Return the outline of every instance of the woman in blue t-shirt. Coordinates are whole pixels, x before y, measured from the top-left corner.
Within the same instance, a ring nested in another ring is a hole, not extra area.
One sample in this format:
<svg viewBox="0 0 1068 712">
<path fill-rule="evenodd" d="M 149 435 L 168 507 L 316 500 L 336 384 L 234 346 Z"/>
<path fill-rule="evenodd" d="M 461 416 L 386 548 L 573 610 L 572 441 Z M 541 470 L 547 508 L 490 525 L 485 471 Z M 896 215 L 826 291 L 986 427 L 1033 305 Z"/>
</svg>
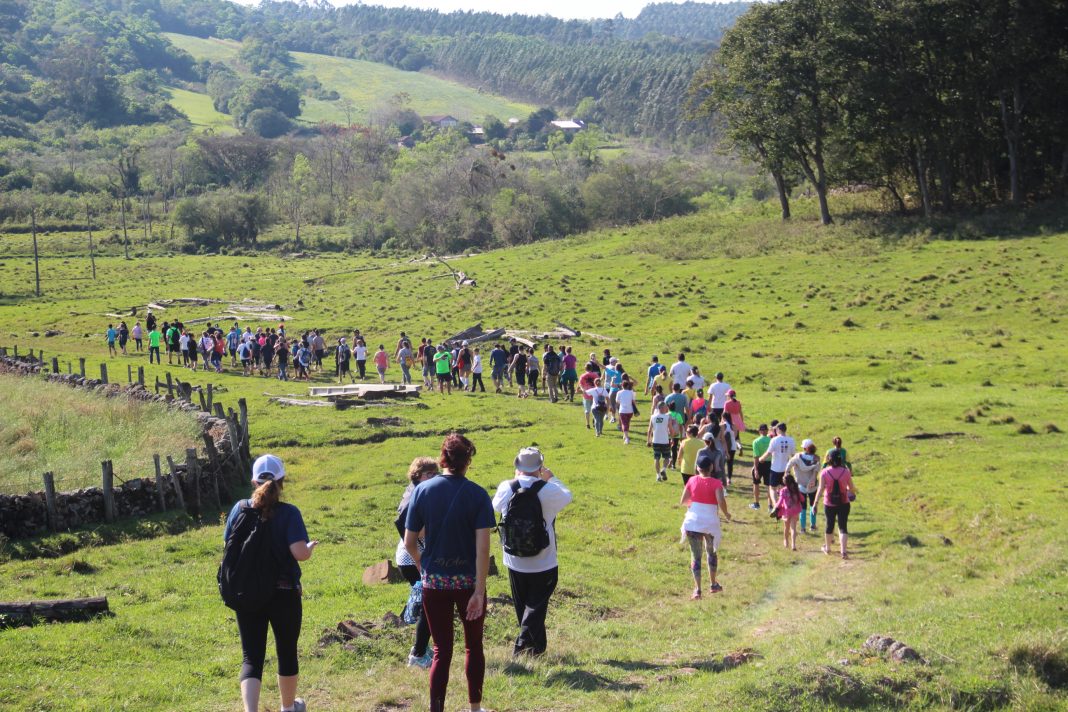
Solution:
<svg viewBox="0 0 1068 712">
<path fill-rule="evenodd" d="M 443 712 L 453 649 L 454 608 L 461 613 L 467 655 L 465 665 L 470 705 L 473 710 L 480 710 L 485 666 L 483 643 L 490 531 L 495 525 L 491 499 L 484 488 L 466 479 L 465 475 L 476 450 L 472 442 L 462 435 L 453 432 L 443 441 L 439 463 L 443 469 L 442 474 L 417 486 L 410 500 L 405 527 L 405 549 L 422 572 L 424 612 L 434 641 L 434 653 L 430 671 L 430 712 Z M 421 537 L 425 542 L 421 552 L 418 543 Z"/>
<path fill-rule="evenodd" d="M 297 507 L 279 501 L 285 472 L 283 462 L 274 455 L 262 455 L 253 464 L 252 481 L 256 488 L 250 499 L 237 502 L 228 516 L 224 533 L 224 543 L 229 539 L 235 520 L 243 508 L 250 507 L 259 510 L 260 517 L 269 521 L 276 553 L 281 569 L 273 597 L 263 610 L 254 612 L 236 611 L 243 656 L 240 678 L 241 693 L 245 712 L 257 712 L 266 650 L 268 625 L 274 633 L 278 664 L 278 682 L 283 712 L 304 712 L 305 702 L 296 697 L 298 670 L 297 643 L 301 627 L 302 611 L 299 561 L 309 560 L 318 542 L 309 539 L 301 513 Z"/>
</svg>

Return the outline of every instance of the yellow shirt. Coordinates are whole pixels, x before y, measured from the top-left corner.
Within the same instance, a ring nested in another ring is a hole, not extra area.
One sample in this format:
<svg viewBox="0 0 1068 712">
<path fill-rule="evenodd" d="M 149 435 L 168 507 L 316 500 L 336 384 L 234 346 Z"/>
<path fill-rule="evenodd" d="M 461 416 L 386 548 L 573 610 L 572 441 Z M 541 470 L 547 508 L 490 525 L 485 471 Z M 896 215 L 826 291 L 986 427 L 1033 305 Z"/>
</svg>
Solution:
<svg viewBox="0 0 1068 712">
<path fill-rule="evenodd" d="M 673 380 L 668 374 L 664 373 L 654 378 L 653 383 L 653 392 L 655 393 L 656 386 L 661 386 L 663 390 L 663 394 L 665 397 L 672 392 L 672 388 Z"/>
<path fill-rule="evenodd" d="M 699 451 L 703 449 L 704 443 L 700 438 L 688 438 L 680 445 L 680 453 L 682 461 L 681 466 L 681 474 L 690 475 L 696 474 L 696 459 Z"/>
<path fill-rule="evenodd" d="M 697 396 L 696 390 L 692 388 L 686 388 L 681 392 L 686 395 L 689 402 L 692 402 Z"/>
</svg>

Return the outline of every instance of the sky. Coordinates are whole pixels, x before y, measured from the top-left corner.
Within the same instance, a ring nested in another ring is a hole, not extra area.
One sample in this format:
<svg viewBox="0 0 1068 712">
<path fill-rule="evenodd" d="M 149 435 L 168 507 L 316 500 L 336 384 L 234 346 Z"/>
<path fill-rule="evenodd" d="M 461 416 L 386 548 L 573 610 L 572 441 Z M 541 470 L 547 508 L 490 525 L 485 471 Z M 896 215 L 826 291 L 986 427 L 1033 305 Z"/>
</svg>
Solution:
<svg viewBox="0 0 1068 712">
<path fill-rule="evenodd" d="M 568 19 L 583 19 L 613 17 L 618 13 L 631 18 L 636 16 L 644 6 L 655 0 L 539 0 L 532 2 L 521 0 L 372 0 L 363 4 L 393 7 L 407 6 L 428 9 L 437 9 L 444 12 L 459 10 L 486 11 L 502 14 L 517 13 L 531 15 L 540 15 L 545 14 Z M 329 0 L 335 5 L 355 4 L 355 0 Z M 250 5 L 258 4 L 258 0 L 237 0 L 243 4 Z M 712 3 L 716 0 L 705 0 Z"/>
</svg>

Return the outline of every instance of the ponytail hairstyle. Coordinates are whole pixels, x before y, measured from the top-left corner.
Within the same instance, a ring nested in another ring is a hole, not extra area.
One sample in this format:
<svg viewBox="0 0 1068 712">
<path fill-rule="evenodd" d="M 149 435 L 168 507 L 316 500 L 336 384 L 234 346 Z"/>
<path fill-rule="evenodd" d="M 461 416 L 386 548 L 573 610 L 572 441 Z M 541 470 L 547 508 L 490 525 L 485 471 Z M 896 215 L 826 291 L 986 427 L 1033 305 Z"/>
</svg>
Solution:
<svg viewBox="0 0 1068 712">
<path fill-rule="evenodd" d="M 787 474 L 784 480 L 786 488 L 789 492 L 791 497 L 795 503 L 803 500 L 795 477 L 791 474 Z"/>
<path fill-rule="evenodd" d="M 275 509 L 279 502 L 282 489 L 282 481 L 270 480 L 258 486 L 253 493 L 251 499 L 251 503 L 253 508 L 258 510 L 262 519 L 269 520 L 273 515 Z"/>
<path fill-rule="evenodd" d="M 476 451 L 474 444 L 465 436 L 454 432 L 447 435 L 442 444 L 439 463 L 442 468 L 448 470 L 452 475 L 464 476 Z"/>
<path fill-rule="evenodd" d="M 841 437 L 837 436 L 833 438 L 833 444 L 836 449 L 841 449 L 842 447 L 842 441 Z"/>
</svg>

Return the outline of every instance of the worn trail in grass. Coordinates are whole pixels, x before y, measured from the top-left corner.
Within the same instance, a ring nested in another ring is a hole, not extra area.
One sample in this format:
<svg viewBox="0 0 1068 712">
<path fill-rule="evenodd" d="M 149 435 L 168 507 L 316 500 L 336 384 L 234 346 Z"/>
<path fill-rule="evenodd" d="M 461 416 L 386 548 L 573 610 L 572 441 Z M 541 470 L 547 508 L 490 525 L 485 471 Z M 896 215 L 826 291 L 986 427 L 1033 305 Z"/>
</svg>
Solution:
<svg viewBox="0 0 1068 712">
<path fill-rule="evenodd" d="M 822 230 L 803 218 L 786 228 L 748 207 L 489 253 L 456 262 L 480 283 L 476 290 L 454 290 L 438 265 L 396 265 L 397 259 L 330 256 L 290 261 L 269 257 L 100 258 L 96 283 L 76 260 L 48 262 L 41 300 L 28 295 L 32 264 L 12 258 L 0 265 L 0 283 L 15 287 L 0 305 L 1 341 L 66 357 L 104 354 L 104 318 L 78 315 L 183 295 L 280 303 L 295 329 L 320 326 L 334 336 L 358 326 L 377 344 L 395 345 L 399 331 L 438 338 L 472 324 L 546 329 L 557 319 L 616 341 L 581 337 L 573 345 L 583 354 L 609 347 L 632 372 L 643 372 L 649 355 L 683 351 L 708 374 L 722 368 L 741 396 L 749 425 L 777 417 L 824 449 L 836 433 L 846 438 L 861 494 L 850 518 L 852 558 L 846 562 L 818 553 L 819 538 L 805 538 L 796 555 L 781 547 L 781 527 L 746 507 L 745 466 L 739 463 L 721 557 L 722 594 L 691 604 L 687 553 L 677 544 L 679 480 L 657 485 L 647 449 L 612 437 L 594 439 L 582 425 L 581 407 L 480 394 L 423 395 L 426 406 L 348 410 L 279 408 L 264 393 L 303 393 L 302 385 L 227 374 L 191 377 L 223 388 L 220 400 L 249 399 L 254 449 L 281 454 L 292 472 L 288 497 L 303 509 L 311 533 L 325 543 L 305 569 L 305 632 L 301 641 L 303 687 L 315 709 L 418 709 L 426 704 L 425 676 L 403 667 L 410 630 L 387 630 L 348 649 L 317 645 L 318 634 L 344 617 L 375 621 L 404 602 L 404 586 L 364 587 L 361 569 L 393 552 L 392 514 L 410 458 L 433 452 L 448 428 L 471 430 L 479 449 L 470 477 L 489 488 L 508 476 L 516 449 L 536 442 L 577 497 L 558 521 L 562 582 L 550 614 L 550 654 L 534 664 L 513 664 L 506 658 L 515 618 L 506 603 L 495 604 L 488 619 L 486 704 L 498 710 L 684 710 L 714 705 L 781 710 L 906 706 L 970 709 L 1062 709 L 1068 701 L 1055 679 L 1026 663 L 1047 650 L 1065 660 L 1068 551 L 1063 546 L 1064 452 L 1067 423 L 1063 274 L 1068 251 L 1066 235 L 1032 236 L 1006 241 L 886 243 L 861 236 L 847 225 Z M 126 525 L 80 538 L 108 542 L 51 558 L 11 559 L 0 565 L 0 599 L 107 594 L 117 615 L 88 624 L 0 631 L 0 703 L 39 709 L 232 709 L 239 655 L 236 632 L 213 587 L 222 527 L 213 521 L 191 528 L 171 514 L 151 526 L 182 532 L 143 539 L 147 525 Z M 931 660 L 930 666 L 900 666 L 854 653 L 873 632 L 901 638 Z M 79 534 L 7 546 L 8 555 L 79 547 Z M 737 669 L 716 672 L 722 655 L 744 649 L 760 656 Z M 218 307 L 183 309 L 183 318 L 214 316 Z M 450 698 L 463 701 L 463 677 L 457 667 Z M 506 577 L 490 582 L 491 598 L 507 594 Z M 65 332 L 49 340 L 28 336 L 47 327 Z M 400 417 L 399 426 L 369 423 L 385 415 Z M 373 265 L 383 269 L 311 279 Z"/>
</svg>

